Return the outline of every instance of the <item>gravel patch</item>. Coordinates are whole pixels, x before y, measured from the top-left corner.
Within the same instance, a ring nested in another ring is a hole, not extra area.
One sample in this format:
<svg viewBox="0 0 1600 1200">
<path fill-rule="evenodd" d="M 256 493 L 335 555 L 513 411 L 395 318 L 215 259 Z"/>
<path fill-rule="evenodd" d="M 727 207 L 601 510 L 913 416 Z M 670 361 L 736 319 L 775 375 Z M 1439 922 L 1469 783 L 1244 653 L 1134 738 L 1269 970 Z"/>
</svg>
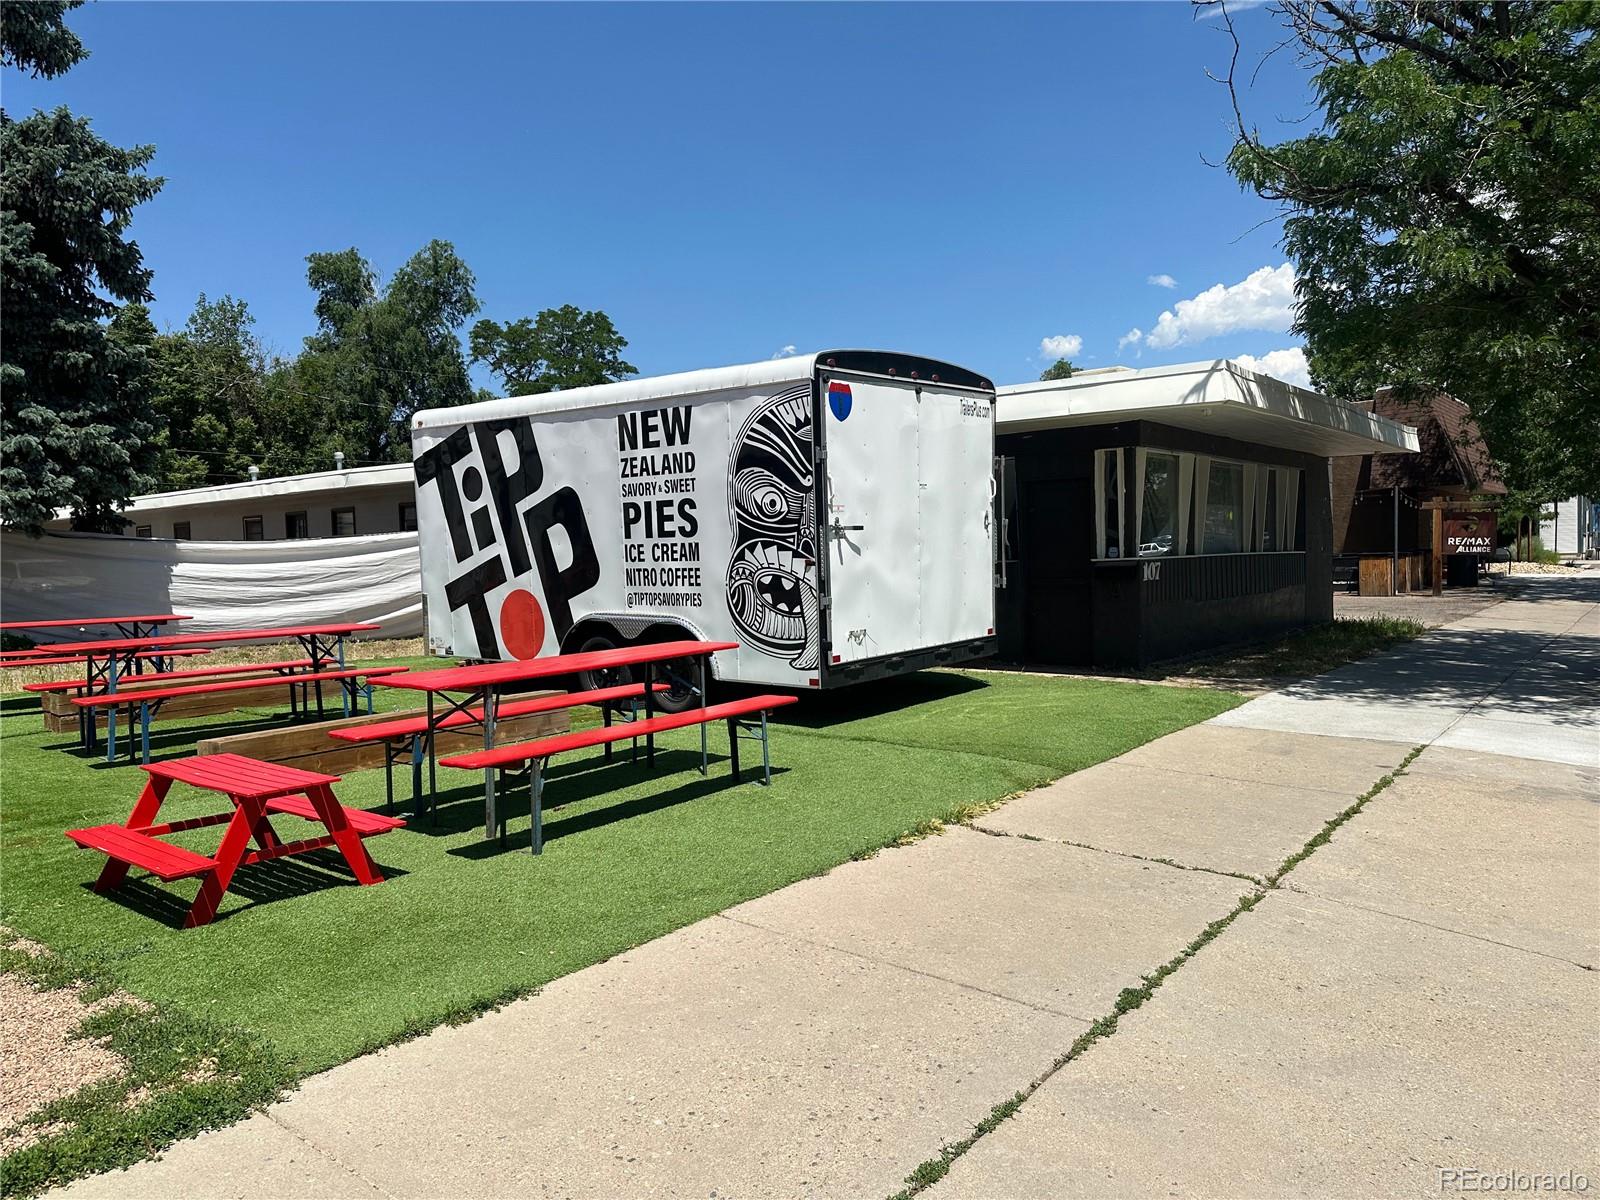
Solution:
<svg viewBox="0 0 1600 1200">
<path fill-rule="evenodd" d="M 0 1091 L 0 1152 L 7 1156 L 57 1131 L 43 1124 L 21 1124 L 28 1115 L 83 1088 L 127 1071 L 128 1063 L 99 1040 L 73 1037 L 86 1018 L 107 1007 L 133 1002 L 133 998 L 119 993 L 85 1004 L 75 988 L 39 989 L 19 974 L 0 972 L 0 1061 L 4 1061 L 5 1084 Z"/>
</svg>

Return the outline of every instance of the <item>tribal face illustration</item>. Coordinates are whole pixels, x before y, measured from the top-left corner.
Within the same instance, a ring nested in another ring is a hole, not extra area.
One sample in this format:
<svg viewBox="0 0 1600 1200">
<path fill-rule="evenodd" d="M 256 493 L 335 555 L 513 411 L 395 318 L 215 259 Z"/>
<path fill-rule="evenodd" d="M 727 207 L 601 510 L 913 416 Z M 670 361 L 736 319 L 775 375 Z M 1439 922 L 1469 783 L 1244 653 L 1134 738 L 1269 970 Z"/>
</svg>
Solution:
<svg viewBox="0 0 1600 1200">
<path fill-rule="evenodd" d="M 743 424 L 734 441 L 729 480 L 729 499 L 735 537 L 726 586 L 730 614 L 749 642 L 766 653 L 787 658 L 796 670 L 815 670 L 820 664 L 820 625 L 816 575 L 815 499 L 810 384 L 801 384 L 763 401 Z"/>
</svg>

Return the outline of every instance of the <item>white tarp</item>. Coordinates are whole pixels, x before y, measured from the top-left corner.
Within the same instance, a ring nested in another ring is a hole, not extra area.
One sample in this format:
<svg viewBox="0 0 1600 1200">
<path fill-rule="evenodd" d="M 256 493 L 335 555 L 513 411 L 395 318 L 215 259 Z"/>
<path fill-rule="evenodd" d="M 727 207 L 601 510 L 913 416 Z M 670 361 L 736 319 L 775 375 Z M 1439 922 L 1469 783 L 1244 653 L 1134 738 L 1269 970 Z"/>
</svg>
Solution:
<svg viewBox="0 0 1600 1200">
<path fill-rule="evenodd" d="M 251 542 L 176 541 L 88 534 L 49 534 L 36 540 L 10 531 L 0 533 L 0 621 L 175 613 L 191 615 L 175 632 L 194 633 L 347 621 L 378 623 L 382 631 L 368 636 L 409 637 L 422 634 L 421 582 L 416 532 L 359 537 Z M 71 629 L 23 632 L 38 640 L 81 640 L 85 635 Z"/>
</svg>

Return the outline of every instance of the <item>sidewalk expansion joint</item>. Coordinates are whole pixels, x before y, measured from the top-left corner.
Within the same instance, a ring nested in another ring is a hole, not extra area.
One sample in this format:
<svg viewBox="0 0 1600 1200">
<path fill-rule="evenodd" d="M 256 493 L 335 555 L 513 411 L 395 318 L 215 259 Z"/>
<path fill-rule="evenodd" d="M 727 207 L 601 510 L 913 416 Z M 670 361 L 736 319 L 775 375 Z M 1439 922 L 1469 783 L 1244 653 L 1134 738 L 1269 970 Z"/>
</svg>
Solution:
<svg viewBox="0 0 1600 1200">
<path fill-rule="evenodd" d="M 1278 869 L 1227 913 L 1211 923 L 1175 956 L 1141 978 L 1141 986 L 1121 990 L 1111 1012 L 1094 1021 L 1045 1071 L 1008 1099 L 998 1103 L 965 1139 L 944 1145 L 938 1155 L 919 1164 L 906 1178 L 906 1186 L 889 1200 L 909 1200 L 944 1177 L 954 1162 L 1023 1107 L 1024 1103 L 1052 1077 L 1104 1039 L 1114 1036 L 1121 1018 L 1141 1007 L 1175 972 L 1219 936 L 1236 920 L 1256 907 L 1301 862 L 1330 840 L 1335 831 L 1353 818 L 1376 796 L 1388 789 L 1426 747 L 1415 746 L 1396 767 L 1384 775 L 1348 807 L 1330 819 L 1299 851 L 1285 859 Z"/>
<path fill-rule="evenodd" d="M 1326 903 L 1385 917 L 1490 945 L 1555 961 L 1586 971 L 1597 971 L 1597 966 L 1563 956 L 1439 924 L 1374 906 L 1366 905 L 1345 899 L 1331 897 L 1287 883 L 1281 889 Z"/>
<path fill-rule="evenodd" d="M 263 1114 L 276 1125 L 305 1146 L 313 1153 L 391 1200 L 395 1200 L 396 1194 L 356 1170 L 333 1153 L 319 1145 L 306 1134 L 277 1117 L 269 1110 L 263 1110 Z"/>
<path fill-rule="evenodd" d="M 1209 778 L 1241 783 L 1254 784 L 1262 781 L 1252 778 L 1150 763 L 1122 763 L 1116 758 L 1103 765 L 1114 764 L 1135 767 L 1142 770 L 1155 770 L 1183 776 Z M 1349 795 L 1347 790 L 1273 781 L 1269 787 L 1337 795 Z M 1346 740 L 1341 734 L 1302 734 L 1293 736 Z"/>
<path fill-rule="evenodd" d="M 801 934 L 775 928 L 723 912 L 715 915 L 720 918 L 777 937 L 798 942 L 879 966 L 904 972 L 1048 1015 L 1067 1018 L 1085 1025 L 1092 1025 L 1094 1018 L 1040 1004 L 894 961 L 842 947 Z"/>
<path fill-rule="evenodd" d="M 1163 857 L 1141 855 L 1131 852 L 1115 850 L 1058 837 L 1049 837 L 994 829 L 978 824 L 966 824 L 967 828 L 987 836 L 1045 843 L 1066 846 L 1190 872 L 1206 873 L 1239 880 L 1258 887 L 1265 886 L 1265 881 L 1257 876 L 1215 868 L 1182 863 Z"/>
</svg>

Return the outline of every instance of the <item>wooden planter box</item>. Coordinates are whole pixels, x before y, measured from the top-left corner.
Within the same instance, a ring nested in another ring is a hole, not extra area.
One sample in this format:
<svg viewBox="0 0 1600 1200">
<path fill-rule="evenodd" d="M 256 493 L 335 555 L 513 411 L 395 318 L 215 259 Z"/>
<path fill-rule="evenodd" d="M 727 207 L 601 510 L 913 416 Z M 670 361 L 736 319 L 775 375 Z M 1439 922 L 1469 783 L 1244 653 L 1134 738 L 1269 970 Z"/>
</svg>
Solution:
<svg viewBox="0 0 1600 1200">
<path fill-rule="evenodd" d="M 1422 591 L 1428 586 L 1426 580 L 1426 555 L 1413 553 L 1399 556 L 1397 572 L 1390 556 L 1362 556 L 1359 562 L 1359 594 L 1363 596 L 1390 596 L 1396 594 Z"/>
<path fill-rule="evenodd" d="M 330 730 L 425 715 L 424 709 L 352 717 L 204 739 L 197 743 L 197 754 L 235 753 L 259 760 L 290 765 L 306 770 L 336 774 L 383 765 L 385 749 L 382 744 L 348 744 L 331 740 L 327 735 Z M 569 730 L 568 710 L 509 718 L 497 722 L 497 744 L 562 734 Z M 480 727 L 469 727 L 461 731 L 445 731 L 436 737 L 436 751 L 440 756 L 483 748 L 483 735 Z M 517 699 L 556 694 L 552 692 L 534 692 Z"/>
<path fill-rule="evenodd" d="M 286 712 L 289 706 L 288 683 L 287 679 L 255 688 L 177 697 L 164 703 L 153 716 L 154 722 L 170 718 L 214 715 L 248 707 L 282 707 Z M 79 709 L 72 702 L 72 694 L 41 693 L 41 706 L 46 730 L 52 732 L 75 732 L 79 727 Z M 120 728 L 131 728 L 130 722 L 138 717 L 136 705 L 118 708 Z M 335 683 L 324 685 L 324 703 L 339 706 L 339 686 Z M 109 709 L 94 709 L 97 725 L 105 725 Z M 150 685 L 146 691 L 158 691 L 162 685 Z M 166 686 L 182 686 L 175 682 Z"/>
</svg>

